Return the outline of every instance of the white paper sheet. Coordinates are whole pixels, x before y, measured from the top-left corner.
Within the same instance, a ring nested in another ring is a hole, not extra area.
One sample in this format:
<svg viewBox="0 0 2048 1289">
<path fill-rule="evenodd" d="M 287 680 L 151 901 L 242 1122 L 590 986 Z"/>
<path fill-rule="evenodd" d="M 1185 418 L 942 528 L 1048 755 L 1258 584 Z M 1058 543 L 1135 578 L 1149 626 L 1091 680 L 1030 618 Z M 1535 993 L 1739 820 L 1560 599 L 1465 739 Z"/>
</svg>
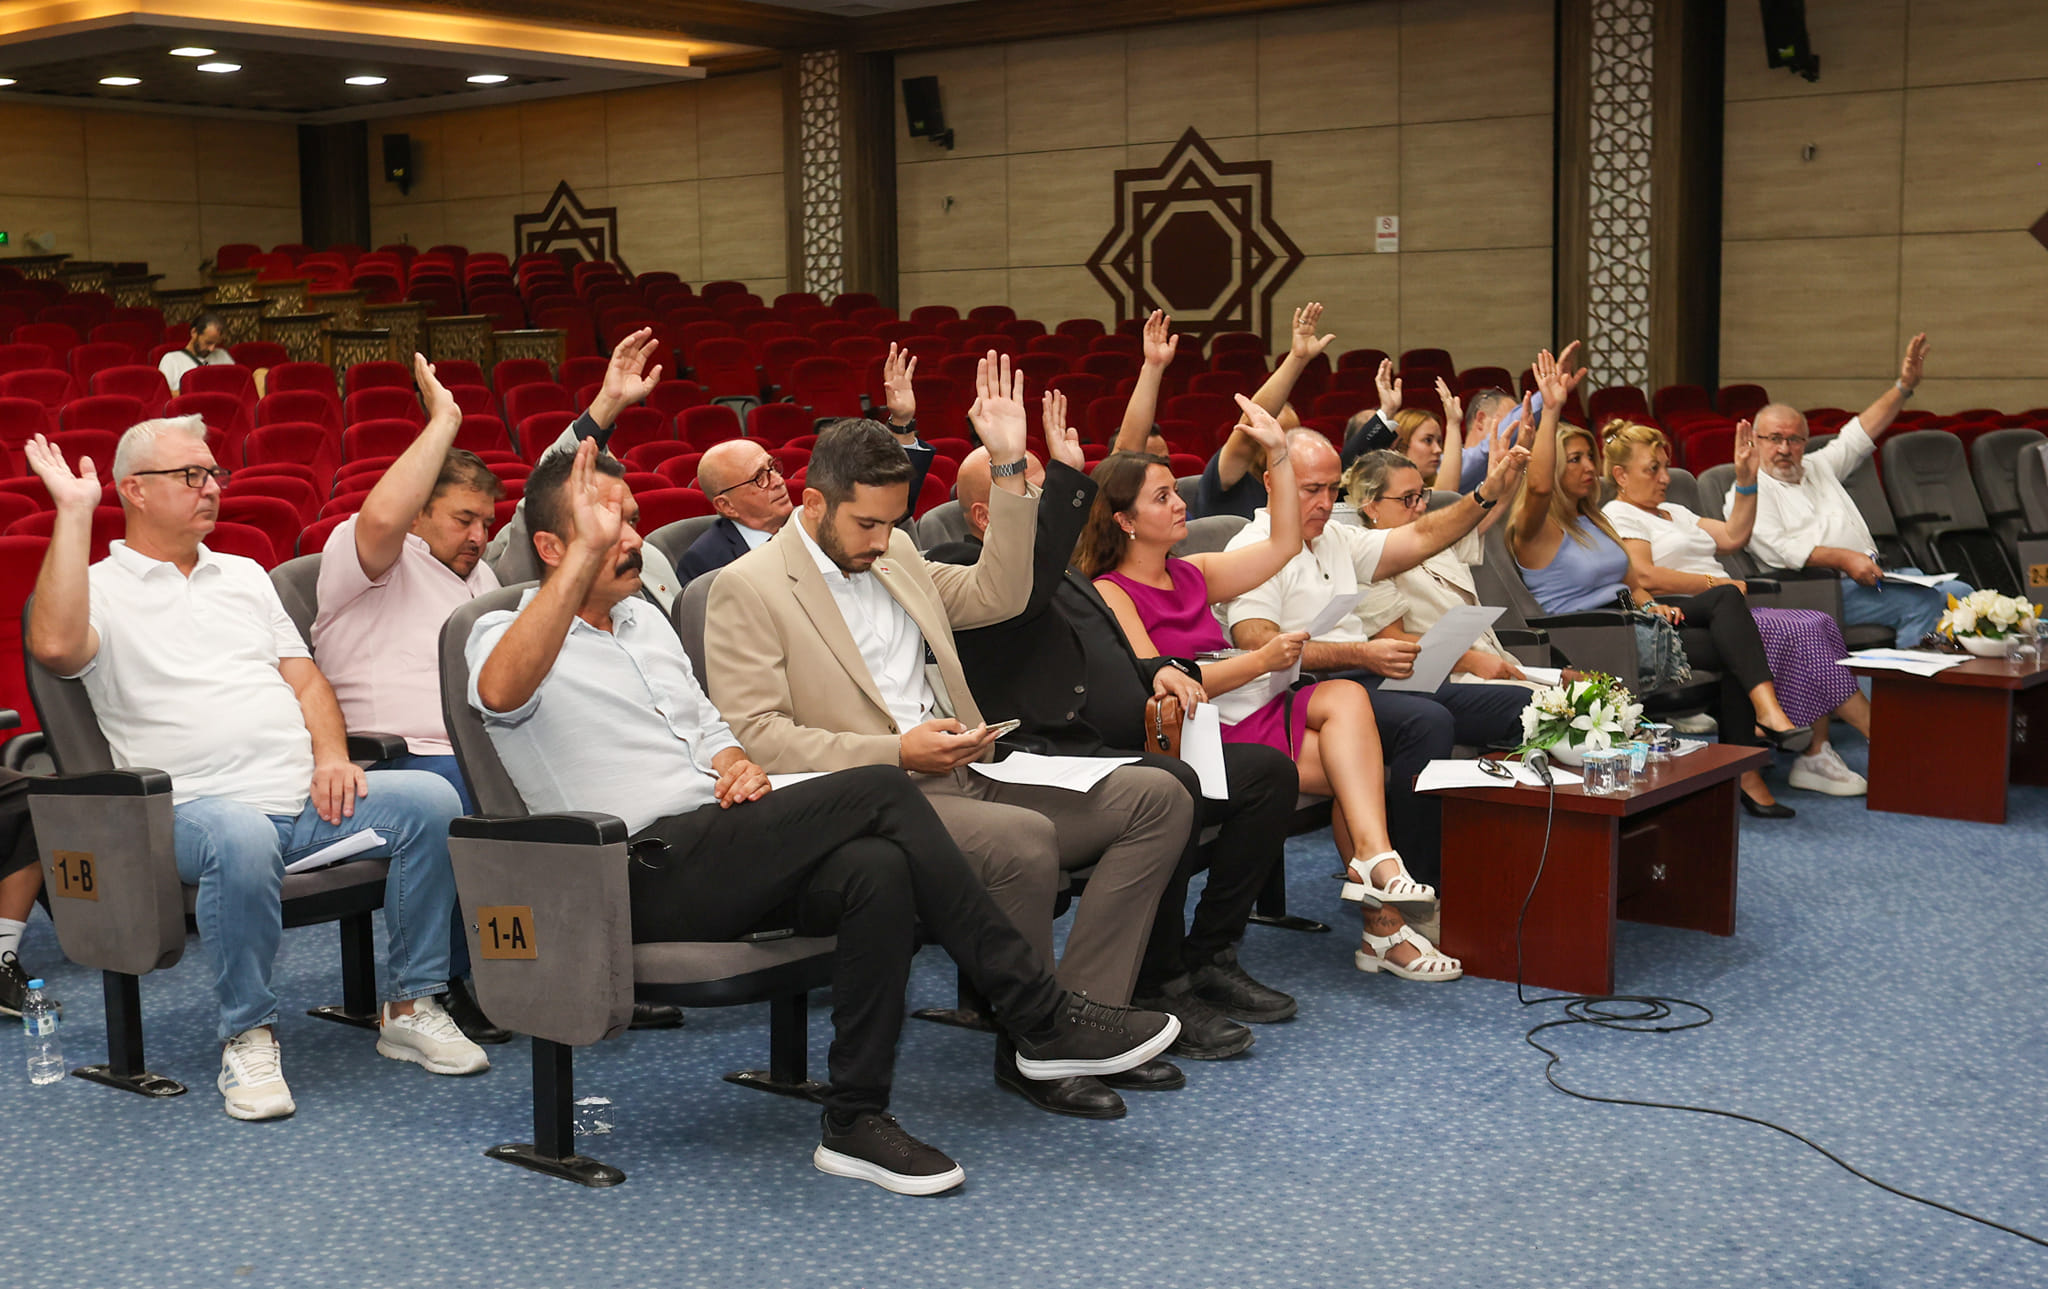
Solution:
<svg viewBox="0 0 2048 1289">
<path fill-rule="evenodd" d="M 1461 788 L 1497 788 L 1509 786 L 1505 781 L 1480 769 L 1477 760 L 1432 760 L 1417 777 L 1415 791 L 1437 791 Z M 1531 770 L 1519 762 L 1498 762 L 1514 772 L 1517 785 L 1542 788 L 1542 780 Z M 1553 780 L 1560 786 L 1581 783 L 1581 777 L 1573 771 L 1552 765 Z"/>
<path fill-rule="evenodd" d="M 1933 588 L 1947 582 L 1956 580 L 1953 574 L 1944 573 L 1926 574 L 1911 574 L 1887 571 L 1883 575 L 1883 582 L 1905 584 Z"/>
<path fill-rule="evenodd" d="M 1674 740 L 1673 747 L 1670 755 L 1675 758 L 1685 756 L 1703 749 L 1709 744 L 1704 740 L 1680 738 Z"/>
<path fill-rule="evenodd" d="M 973 762 L 968 768 L 994 781 L 1023 786 L 1043 786 L 1084 793 L 1089 791 L 1120 766 L 1135 763 L 1136 757 L 1111 758 L 1070 756 L 1049 756 L 1016 751 L 999 762 Z"/>
<path fill-rule="evenodd" d="M 1542 685 L 1554 687 L 1563 684 L 1562 668 L 1546 668 L 1517 663 L 1518 668 L 1528 680 Z"/>
<path fill-rule="evenodd" d="M 303 873 L 335 865 L 385 845 L 385 840 L 376 830 L 366 829 L 345 837 L 287 864 L 284 871 L 289 874 Z"/>
<path fill-rule="evenodd" d="M 1872 649 L 1853 652 L 1849 657 L 1837 660 L 1839 665 L 1859 665 L 1872 668 L 1895 670 L 1925 677 L 1932 676 L 1951 667 L 1959 666 L 1971 660 L 1968 655 L 1953 655 L 1929 651 L 1897 649 Z"/>
<path fill-rule="evenodd" d="M 1404 692 L 1433 692 L 1443 684 L 1460 658 L 1505 611 L 1502 607 L 1479 605 L 1456 605 L 1447 610 L 1420 640 L 1420 650 L 1412 674 L 1404 679 L 1383 681 L 1381 690 Z"/>
<path fill-rule="evenodd" d="M 1351 611 L 1362 597 L 1362 591 L 1334 596 L 1315 617 L 1307 628 L 1311 640 L 1318 639 L 1336 627 Z"/>
<path fill-rule="evenodd" d="M 1217 708 L 1212 704 L 1197 704 L 1183 721 L 1181 751 L 1182 759 L 1196 770 L 1203 797 L 1214 800 L 1229 800 L 1227 777 L 1222 755 L 1221 722 Z"/>
<path fill-rule="evenodd" d="M 772 790 L 778 790 L 819 777 L 828 772 L 791 772 L 782 774 L 771 774 L 767 776 Z"/>
</svg>

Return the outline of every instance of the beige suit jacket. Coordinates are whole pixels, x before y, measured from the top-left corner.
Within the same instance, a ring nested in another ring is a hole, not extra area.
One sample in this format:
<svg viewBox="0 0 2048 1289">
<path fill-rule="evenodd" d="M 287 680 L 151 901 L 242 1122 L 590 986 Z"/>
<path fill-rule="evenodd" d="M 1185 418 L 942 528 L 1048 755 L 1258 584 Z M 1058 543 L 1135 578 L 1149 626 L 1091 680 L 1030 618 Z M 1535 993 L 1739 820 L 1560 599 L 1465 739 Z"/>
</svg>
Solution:
<svg viewBox="0 0 2048 1289">
<path fill-rule="evenodd" d="M 707 602 L 705 662 L 707 692 L 751 759 L 771 773 L 837 770 L 875 764 L 900 765 L 899 729 L 851 636 L 837 602 L 798 533 L 799 513 L 768 542 L 718 571 Z M 1031 590 L 1037 509 L 1037 491 L 1027 499 L 1000 488 L 992 491 L 990 524 L 982 556 L 974 567 L 925 562 L 908 534 L 896 529 L 886 554 L 876 561 L 872 572 L 921 630 L 957 718 L 970 729 L 983 721 L 959 664 L 953 631 L 1006 621 L 1025 609 Z"/>
</svg>

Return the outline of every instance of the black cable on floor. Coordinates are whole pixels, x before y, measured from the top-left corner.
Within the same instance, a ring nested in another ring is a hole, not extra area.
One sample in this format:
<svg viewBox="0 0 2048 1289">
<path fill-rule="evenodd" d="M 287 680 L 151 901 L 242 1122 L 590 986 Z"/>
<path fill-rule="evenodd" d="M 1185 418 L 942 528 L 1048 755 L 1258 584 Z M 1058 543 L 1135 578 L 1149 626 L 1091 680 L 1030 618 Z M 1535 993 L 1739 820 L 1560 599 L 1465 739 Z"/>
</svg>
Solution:
<svg viewBox="0 0 2048 1289">
<path fill-rule="evenodd" d="M 1523 925 L 1546 864 L 1555 812 L 1555 783 L 1550 783 L 1545 830 L 1536 871 L 1518 914 L 1516 929 L 1516 995 L 1520 1006 L 1563 1003 L 1566 1014 L 1563 1018 L 1541 1023 L 1525 1032 L 1525 1042 L 1548 1057 L 1544 1072 L 1549 1085 L 1568 1096 L 1599 1104 L 1673 1110 L 1730 1119 L 1767 1128 L 1803 1144 L 1853 1176 L 1883 1191 L 2047 1248 L 2048 1239 L 1888 1184 L 1866 1173 L 1808 1137 L 1772 1121 L 1734 1111 L 1702 1106 L 1593 1095 L 1569 1087 L 1557 1077 L 1563 1056 L 1536 1039 L 1548 1029 L 1581 1025 L 1638 1033 L 1673 1033 L 1705 1027 L 1715 1018 L 1707 1006 L 1684 999 L 1642 995 L 1597 995 L 1555 994 L 1527 997 L 1522 978 Z"/>
</svg>

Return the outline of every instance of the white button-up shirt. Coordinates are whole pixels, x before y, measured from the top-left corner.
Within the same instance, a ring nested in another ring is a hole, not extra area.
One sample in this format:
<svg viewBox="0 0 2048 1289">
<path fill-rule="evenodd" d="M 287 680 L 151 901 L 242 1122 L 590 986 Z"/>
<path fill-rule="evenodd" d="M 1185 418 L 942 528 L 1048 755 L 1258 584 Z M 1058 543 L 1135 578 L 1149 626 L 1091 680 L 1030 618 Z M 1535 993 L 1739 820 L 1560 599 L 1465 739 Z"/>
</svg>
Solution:
<svg viewBox="0 0 2048 1289">
<path fill-rule="evenodd" d="M 1833 442 L 1803 456 L 1803 477 L 1799 484 L 1788 484 L 1763 471 L 1758 474 L 1757 512 L 1748 548 L 1764 567 L 1804 568 L 1816 546 L 1828 546 L 1874 556 L 1876 545 L 1868 527 L 1842 480 L 1867 460 L 1876 447 L 1857 419 L 1850 419 Z M 1724 513 L 1734 505 L 1733 486 L 1724 497 Z"/>
<path fill-rule="evenodd" d="M 716 774 L 711 761 L 723 750 L 740 746 L 698 683 L 679 638 L 651 603 L 631 596 L 612 608 L 609 633 L 575 617 L 549 675 L 522 706 L 501 714 L 486 709 L 477 682 L 485 662 L 518 615 L 514 610 L 484 614 L 474 625 L 464 649 L 470 678 L 468 701 L 482 717 L 500 759 L 530 811 L 594 811 L 616 815 L 636 834 L 661 817 L 685 813 L 712 803 Z M 519 602 L 523 611 L 537 592 L 529 588 Z"/>
<path fill-rule="evenodd" d="M 1331 522 L 1314 542 L 1308 542 L 1272 579 L 1223 606 L 1224 621 L 1229 629 L 1250 618 L 1273 621 L 1283 631 L 1306 630 L 1334 598 L 1348 597 L 1355 603 L 1375 577 L 1387 537 L 1386 531 Z M 1357 643 L 1373 638 L 1353 609 L 1337 625 L 1315 638 L 1327 643 Z M 1233 550 L 1269 539 L 1270 512 L 1262 508 L 1230 541 L 1225 549 Z"/>
<path fill-rule="evenodd" d="M 932 718 L 938 703 L 925 667 L 926 643 L 914 620 L 871 572 L 847 575 L 825 553 L 798 518 L 792 517 L 807 551 L 814 560 L 898 729 L 906 731 Z"/>
<path fill-rule="evenodd" d="M 118 539 L 88 573 L 91 626 L 99 633 L 99 651 L 80 673 L 116 765 L 157 768 L 171 775 L 175 804 L 199 798 L 226 798 L 276 816 L 297 816 L 307 804 L 314 765 L 311 740 L 297 695 L 278 669 L 282 660 L 311 655 L 261 565 L 246 558 L 212 552 L 203 543 L 189 578 L 172 563 L 142 555 Z"/>
</svg>

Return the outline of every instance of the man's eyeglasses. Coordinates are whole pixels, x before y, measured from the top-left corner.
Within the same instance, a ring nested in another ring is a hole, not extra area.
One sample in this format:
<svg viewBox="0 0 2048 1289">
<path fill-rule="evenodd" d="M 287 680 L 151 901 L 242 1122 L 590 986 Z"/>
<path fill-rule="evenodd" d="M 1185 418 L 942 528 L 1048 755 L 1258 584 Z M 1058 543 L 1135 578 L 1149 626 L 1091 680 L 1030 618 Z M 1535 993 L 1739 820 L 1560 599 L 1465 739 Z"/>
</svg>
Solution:
<svg viewBox="0 0 2048 1289">
<path fill-rule="evenodd" d="M 763 467 L 747 479 L 721 490 L 712 496 L 716 497 L 749 485 L 765 490 L 783 477 L 778 466 L 772 463 Z"/>
<path fill-rule="evenodd" d="M 130 472 L 135 475 L 161 475 L 181 477 L 186 486 L 195 490 L 203 488 L 209 479 L 224 486 L 232 474 L 229 469 L 221 467 L 209 467 L 190 466 L 177 468 Z"/>
<path fill-rule="evenodd" d="M 1426 508 L 1433 494 L 1434 489 L 1424 488 L 1416 492 L 1387 496 L 1384 500 L 1412 509 Z"/>
<path fill-rule="evenodd" d="M 1771 447 L 1788 447 L 1805 444 L 1806 436 L 1784 435 L 1758 435 L 1754 437 L 1757 443 Z"/>
</svg>

